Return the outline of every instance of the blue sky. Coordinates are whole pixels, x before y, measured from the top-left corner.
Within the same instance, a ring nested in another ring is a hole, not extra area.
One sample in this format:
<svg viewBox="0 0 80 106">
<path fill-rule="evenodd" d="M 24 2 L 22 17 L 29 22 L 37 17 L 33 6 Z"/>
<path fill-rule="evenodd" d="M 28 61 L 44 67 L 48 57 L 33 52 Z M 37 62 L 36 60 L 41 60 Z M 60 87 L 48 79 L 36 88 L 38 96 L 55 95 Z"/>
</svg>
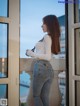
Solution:
<svg viewBox="0 0 80 106">
<path fill-rule="evenodd" d="M 21 28 L 20 33 L 20 57 L 26 57 L 25 54 L 26 49 L 32 49 L 37 41 L 43 37 L 45 33 L 44 34 L 41 28 L 42 22 L 42 18 L 47 15 L 51 14 L 55 14 L 57 17 L 61 16 L 65 14 L 65 5 L 62 3 L 58 3 L 58 0 L 21 0 L 21 4 L 20 17 L 20 30 Z"/>
<path fill-rule="evenodd" d="M 9 0 L 0 0 L 0 16 L 2 16 L 6 17 L 7 15 L 7 1 Z"/>
<path fill-rule="evenodd" d="M 5 24 L 0 24 L 0 57 L 6 57 L 7 55 L 7 25 Z"/>
</svg>

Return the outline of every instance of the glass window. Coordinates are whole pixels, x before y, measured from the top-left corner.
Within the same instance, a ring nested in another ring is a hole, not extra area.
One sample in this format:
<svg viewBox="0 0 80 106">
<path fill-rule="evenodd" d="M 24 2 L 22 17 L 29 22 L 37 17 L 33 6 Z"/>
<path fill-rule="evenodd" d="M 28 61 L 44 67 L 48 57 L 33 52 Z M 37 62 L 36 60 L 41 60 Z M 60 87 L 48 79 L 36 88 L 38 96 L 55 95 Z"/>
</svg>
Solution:
<svg viewBox="0 0 80 106">
<path fill-rule="evenodd" d="M 0 84 L 0 106 L 7 106 L 8 93 L 8 85 L 6 84 Z"/>
<path fill-rule="evenodd" d="M 80 27 L 79 29 L 75 29 L 75 69 L 76 67 L 75 72 L 76 75 L 80 75 Z"/>
<path fill-rule="evenodd" d="M 80 22 L 80 0 L 76 0 L 74 4 L 74 22 L 76 23 Z"/>
<path fill-rule="evenodd" d="M 3 98 L 8 98 L 8 88 L 6 87 L 9 87 L 5 84 L 0 84 L 0 99 Z"/>
<path fill-rule="evenodd" d="M 7 77 L 7 37 L 8 39 L 7 34 L 7 29 L 8 25 L 6 24 L 1 24 L 0 22 L 0 78 Z"/>
<path fill-rule="evenodd" d="M 80 106 L 80 92 L 79 94 L 80 90 L 80 81 L 76 81 L 75 86 L 75 96 L 76 104 L 74 105 L 79 106 Z"/>
<path fill-rule="evenodd" d="M 0 16 L 4 17 L 8 17 L 8 0 L 0 0 Z"/>
</svg>

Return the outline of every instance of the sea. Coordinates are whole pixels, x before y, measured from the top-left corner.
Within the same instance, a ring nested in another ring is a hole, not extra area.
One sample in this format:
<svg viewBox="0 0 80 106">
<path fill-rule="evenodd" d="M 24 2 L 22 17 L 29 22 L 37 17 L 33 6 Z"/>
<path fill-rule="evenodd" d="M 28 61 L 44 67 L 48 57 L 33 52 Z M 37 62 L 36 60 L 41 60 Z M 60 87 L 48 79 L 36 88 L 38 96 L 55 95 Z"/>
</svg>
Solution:
<svg viewBox="0 0 80 106">
<path fill-rule="evenodd" d="M 29 90 L 30 86 L 30 75 L 24 71 L 20 74 L 20 90 L 19 88 L 20 92 L 20 97 L 22 97 L 28 95 Z M 21 85 L 22 84 L 24 85 Z"/>
</svg>

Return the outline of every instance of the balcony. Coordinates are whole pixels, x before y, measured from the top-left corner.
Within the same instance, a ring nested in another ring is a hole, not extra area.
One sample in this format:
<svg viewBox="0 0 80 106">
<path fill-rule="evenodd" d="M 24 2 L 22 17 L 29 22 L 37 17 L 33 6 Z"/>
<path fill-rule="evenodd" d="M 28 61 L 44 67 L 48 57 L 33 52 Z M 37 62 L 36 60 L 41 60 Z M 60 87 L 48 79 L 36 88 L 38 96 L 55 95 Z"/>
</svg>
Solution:
<svg viewBox="0 0 80 106">
<path fill-rule="evenodd" d="M 56 105 L 56 106 L 61 103 L 62 99 L 64 99 L 64 97 L 61 91 L 60 90 L 64 88 L 62 86 L 64 85 L 58 86 L 61 84 L 62 84 L 62 80 L 61 75 L 59 78 L 59 74 L 64 71 L 65 71 L 65 59 L 63 58 L 55 58 L 53 62 L 53 66 L 52 66 L 54 70 L 54 77 L 53 82 L 51 88 L 50 97 L 50 101 L 51 105 L 50 106 Z M 31 82 L 29 86 L 25 84 L 27 83 L 24 82 L 24 84 L 21 80 L 20 83 L 21 84 L 23 85 L 21 86 L 28 86 L 28 87 L 30 90 L 28 98 L 26 98 L 25 97 L 25 101 L 27 99 L 27 102 L 28 106 L 34 106 L 32 102 L 33 101 L 32 98 L 32 67 L 31 67 L 33 60 L 35 63 L 35 60 L 30 58 L 20 58 L 20 71 L 19 69 L 20 74 L 24 71 L 30 75 L 30 78 Z M 7 60 L 5 57 L 4 59 L 0 58 L 0 73 L 4 74 L 4 77 L 7 76 Z M 55 101 L 53 104 L 53 99 Z M 24 99 L 23 102 L 25 102 Z M 59 82 L 60 80 L 61 82 Z"/>
</svg>

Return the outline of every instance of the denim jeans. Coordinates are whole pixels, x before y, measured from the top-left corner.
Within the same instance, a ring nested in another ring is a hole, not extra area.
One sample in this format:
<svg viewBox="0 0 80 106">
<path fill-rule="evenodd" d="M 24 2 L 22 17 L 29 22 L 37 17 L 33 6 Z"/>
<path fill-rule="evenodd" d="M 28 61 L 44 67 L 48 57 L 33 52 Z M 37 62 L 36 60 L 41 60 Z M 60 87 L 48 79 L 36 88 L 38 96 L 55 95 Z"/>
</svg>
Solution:
<svg viewBox="0 0 80 106">
<path fill-rule="evenodd" d="M 51 64 L 50 65 L 49 61 L 43 60 L 37 60 L 34 65 L 33 72 L 33 91 L 34 103 L 35 105 L 33 106 L 49 106 L 49 95 L 50 87 L 53 77 L 53 70 Z"/>
</svg>

